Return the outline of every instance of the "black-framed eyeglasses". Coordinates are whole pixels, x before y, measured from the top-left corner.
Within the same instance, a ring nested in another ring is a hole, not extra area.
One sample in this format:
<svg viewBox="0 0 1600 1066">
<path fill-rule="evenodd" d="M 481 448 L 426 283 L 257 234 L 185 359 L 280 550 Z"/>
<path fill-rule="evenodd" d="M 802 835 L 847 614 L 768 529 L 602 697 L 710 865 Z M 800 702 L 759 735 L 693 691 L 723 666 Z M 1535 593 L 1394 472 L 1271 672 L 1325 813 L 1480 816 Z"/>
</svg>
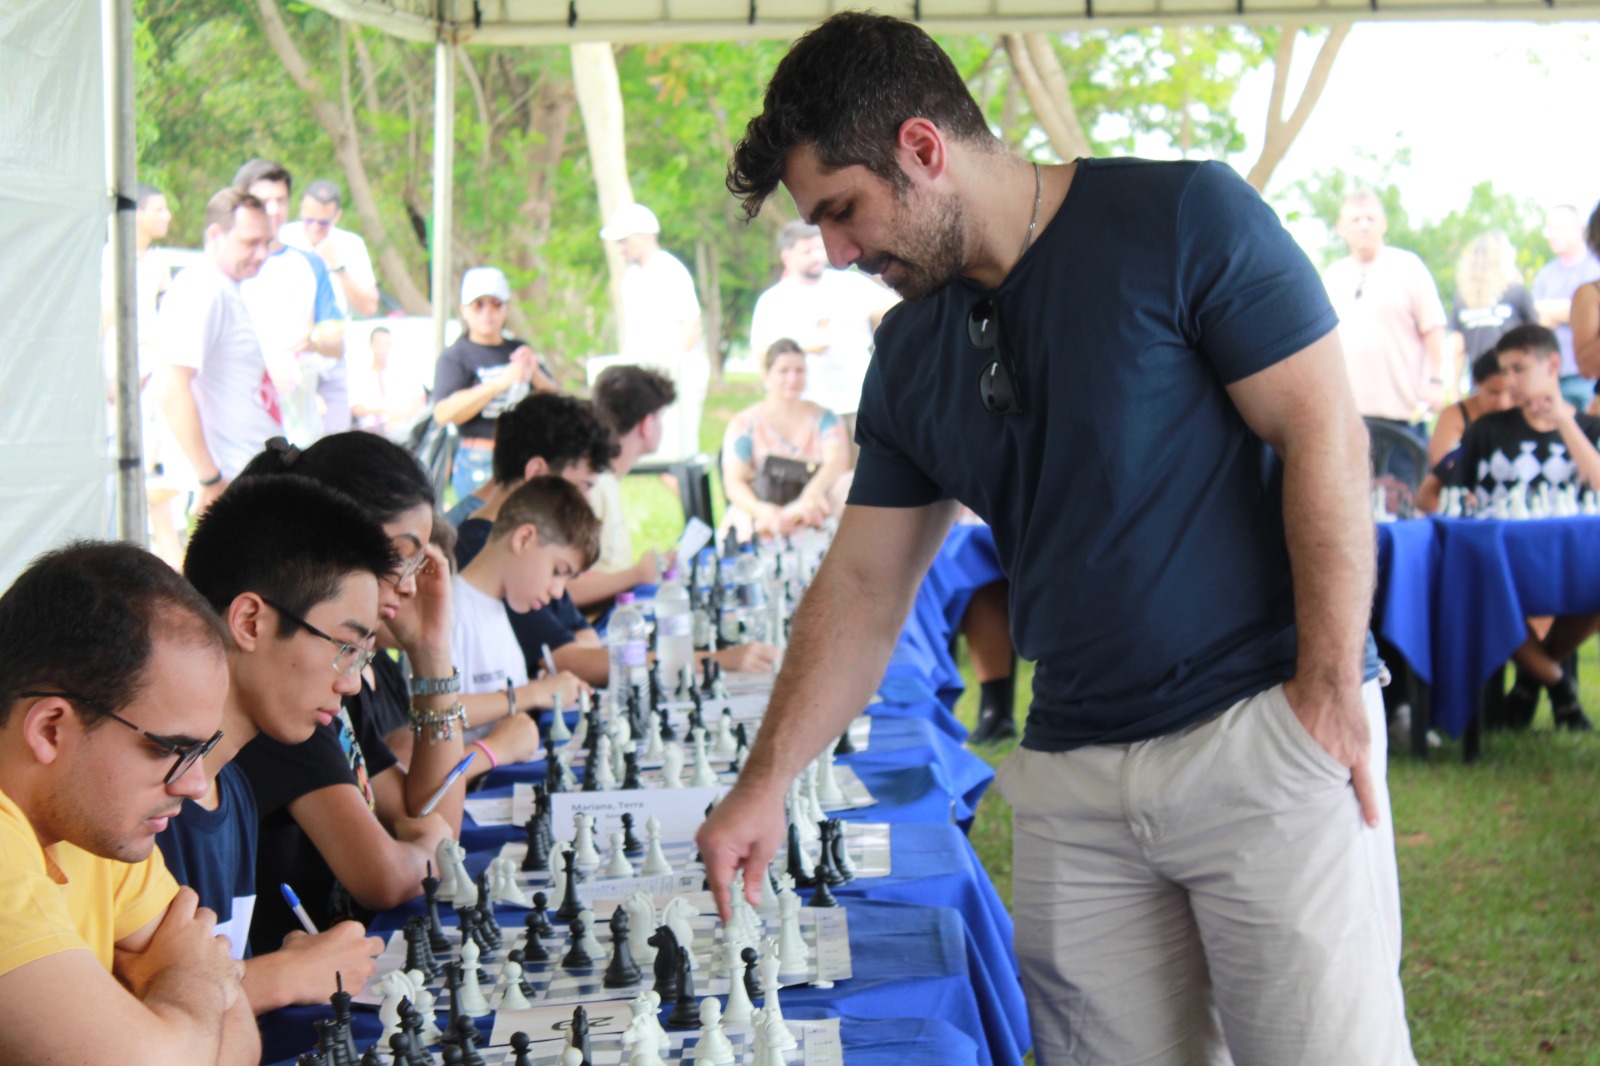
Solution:
<svg viewBox="0 0 1600 1066">
<path fill-rule="evenodd" d="M 979 380 L 979 396 L 985 411 L 997 415 L 1019 414 L 1025 412 L 1021 377 L 1002 338 L 997 308 L 992 298 L 978 300 L 970 312 L 967 320 L 968 342 L 981 351 L 995 350 L 996 356 L 981 369 Z"/>
<path fill-rule="evenodd" d="M 95 713 L 120 723 L 140 734 L 173 756 L 176 761 L 162 780 L 164 784 L 169 786 L 182 777 L 194 764 L 212 751 L 224 734 L 222 730 L 217 730 L 207 741 L 191 744 L 180 744 L 166 737 L 152 733 L 81 695 L 65 692 L 25 691 L 18 695 L 28 698 L 59 698 L 88 708 Z"/>
<path fill-rule="evenodd" d="M 263 596 L 262 600 L 275 610 L 284 618 L 311 634 L 336 646 L 339 650 L 333 663 L 334 669 L 346 676 L 358 674 L 368 666 L 377 655 L 377 650 L 342 641 L 322 631 L 304 619 Z"/>
</svg>

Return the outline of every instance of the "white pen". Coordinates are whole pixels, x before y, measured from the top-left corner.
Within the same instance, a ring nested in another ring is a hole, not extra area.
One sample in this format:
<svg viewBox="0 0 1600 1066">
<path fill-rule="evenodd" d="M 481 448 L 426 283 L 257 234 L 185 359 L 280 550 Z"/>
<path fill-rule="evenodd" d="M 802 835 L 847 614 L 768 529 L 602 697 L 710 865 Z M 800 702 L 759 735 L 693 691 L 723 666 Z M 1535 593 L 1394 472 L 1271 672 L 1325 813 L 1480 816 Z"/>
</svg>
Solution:
<svg viewBox="0 0 1600 1066">
<path fill-rule="evenodd" d="M 469 752 L 448 774 L 439 788 L 421 809 L 419 817 L 423 817 L 431 814 L 450 788 L 464 773 L 475 757 L 476 752 Z"/>
<path fill-rule="evenodd" d="M 557 670 L 549 644 L 542 644 L 541 647 L 542 658 L 548 672 L 552 678 L 556 676 Z"/>
</svg>

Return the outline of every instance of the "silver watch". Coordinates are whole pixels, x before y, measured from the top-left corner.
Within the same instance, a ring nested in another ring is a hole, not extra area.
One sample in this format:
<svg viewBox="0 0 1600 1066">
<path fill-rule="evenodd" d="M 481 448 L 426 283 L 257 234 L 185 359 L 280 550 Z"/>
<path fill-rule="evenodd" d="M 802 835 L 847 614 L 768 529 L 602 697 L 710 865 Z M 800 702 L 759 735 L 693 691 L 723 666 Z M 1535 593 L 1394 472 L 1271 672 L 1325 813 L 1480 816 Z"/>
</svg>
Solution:
<svg viewBox="0 0 1600 1066">
<path fill-rule="evenodd" d="M 461 677 L 459 668 L 454 668 L 451 678 L 441 678 L 413 677 L 409 680 L 410 694 L 414 697 L 436 696 L 460 693 L 461 687 Z"/>
</svg>

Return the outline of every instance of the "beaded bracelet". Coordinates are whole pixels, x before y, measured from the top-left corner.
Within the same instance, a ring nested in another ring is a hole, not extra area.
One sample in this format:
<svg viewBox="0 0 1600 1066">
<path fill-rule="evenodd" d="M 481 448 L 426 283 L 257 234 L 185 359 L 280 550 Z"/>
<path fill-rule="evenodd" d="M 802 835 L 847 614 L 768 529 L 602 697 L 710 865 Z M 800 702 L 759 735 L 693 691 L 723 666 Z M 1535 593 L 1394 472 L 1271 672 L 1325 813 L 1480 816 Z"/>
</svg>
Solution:
<svg viewBox="0 0 1600 1066">
<path fill-rule="evenodd" d="M 463 703 L 458 700 L 445 710 L 427 710 L 412 706 L 410 710 L 411 731 L 414 738 L 421 738 L 426 731 L 428 741 L 433 742 L 451 739 L 454 735 L 454 723 L 460 721 L 465 727 L 466 713 Z"/>
</svg>

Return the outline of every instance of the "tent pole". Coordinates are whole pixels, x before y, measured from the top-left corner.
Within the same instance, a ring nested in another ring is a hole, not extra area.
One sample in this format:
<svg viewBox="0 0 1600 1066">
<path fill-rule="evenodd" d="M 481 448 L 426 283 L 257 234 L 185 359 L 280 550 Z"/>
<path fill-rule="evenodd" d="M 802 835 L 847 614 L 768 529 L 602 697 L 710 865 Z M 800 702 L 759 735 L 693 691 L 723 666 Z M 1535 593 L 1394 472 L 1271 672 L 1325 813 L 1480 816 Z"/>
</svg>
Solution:
<svg viewBox="0 0 1600 1066">
<path fill-rule="evenodd" d="M 109 122 L 109 148 L 108 169 L 115 204 L 110 237 L 113 269 L 114 337 L 116 351 L 117 533 L 121 539 L 143 546 L 149 545 L 142 444 L 140 372 L 138 362 L 135 279 L 135 109 L 132 0 L 104 0 L 102 10 L 104 71 Z"/>
<path fill-rule="evenodd" d="M 445 36 L 441 27 L 441 34 L 436 43 L 433 166 L 433 224 L 431 230 L 431 298 L 435 359 L 443 350 L 446 325 L 455 302 L 452 281 L 453 188 L 455 55 L 453 42 Z"/>
</svg>

